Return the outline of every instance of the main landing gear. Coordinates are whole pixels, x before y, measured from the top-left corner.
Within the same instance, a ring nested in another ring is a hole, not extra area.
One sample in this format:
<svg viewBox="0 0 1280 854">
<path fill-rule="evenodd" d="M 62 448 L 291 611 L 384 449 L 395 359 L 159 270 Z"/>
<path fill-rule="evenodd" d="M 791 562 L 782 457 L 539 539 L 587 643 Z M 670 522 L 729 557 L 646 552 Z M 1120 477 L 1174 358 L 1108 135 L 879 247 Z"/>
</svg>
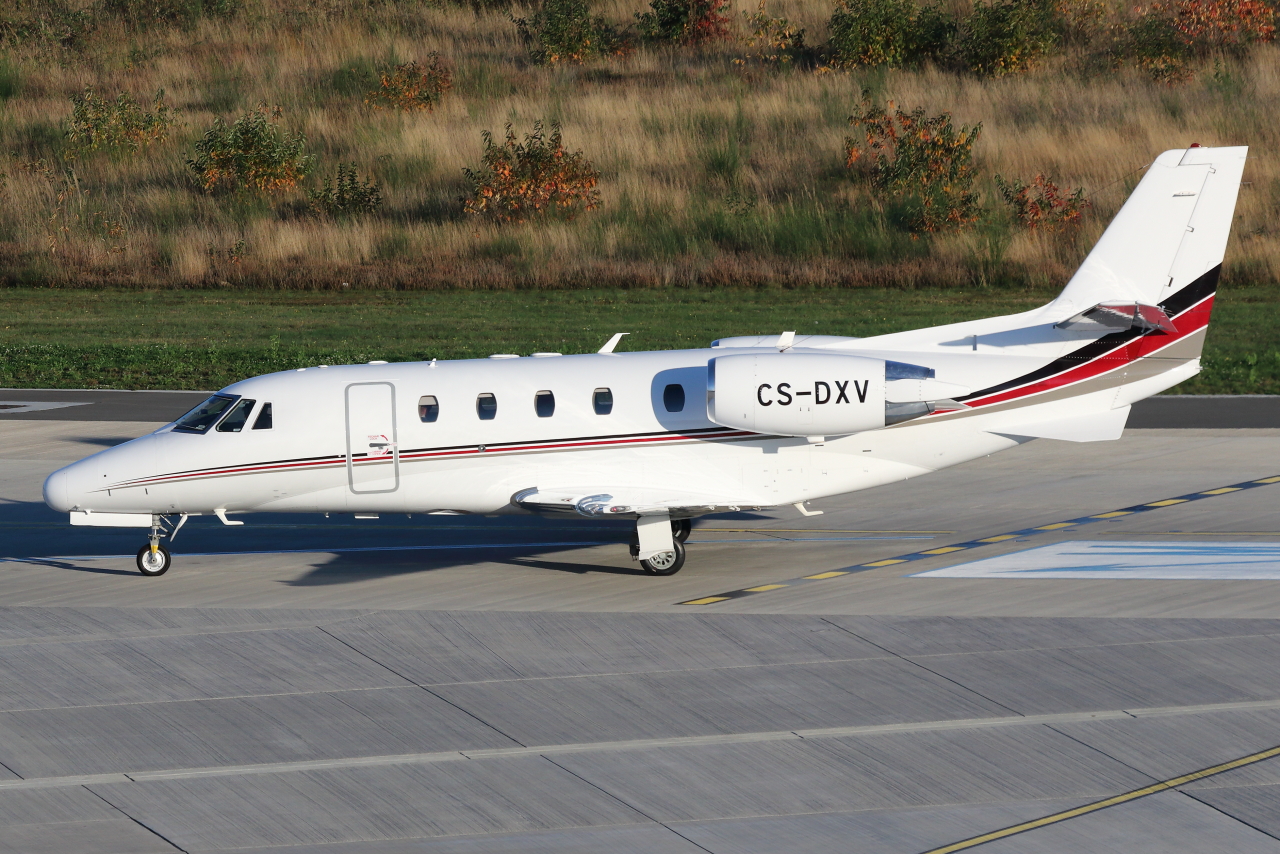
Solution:
<svg viewBox="0 0 1280 854">
<path fill-rule="evenodd" d="M 172 560 L 169 550 L 160 543 L 160 539 L 167 534 L 171 537 L 186 519 L 185 515 L 177 527 L 170 533 L 166 527 L 164 518 L 159 515 L 152 515 L 152 525 L 148 545 L 143 546 L 137 553 L 136 562 L 138 569 L 143 576 L 154 577 L 164 575 L 171 566 Z"/>
<path fill-rule="evenodd" d="M 645 544 L 647 556 L 640 559 L 640 564 L 645 573 L 662 576 L 670 576 L 680 571 L 684 564 L 686 555 L 684 544 L 691 532 L 691 523 L 689 519 L 671 520 L 664 514 L 658 517 L 651 516 L 643 517 L 637 522 L 637 532 L 631 543 L 631 552 L 634 560 L 642 554 L 642 540 Z M 669 534 L 663 529 L 668 523 L 671 529 Z"/>
<path fill-rule="evenodd" d="M 684 543 L 677 539 L 673 539 L 673 550 L 659 553 L 639 562 L 646 573 L 662 576 L 670 576 L 678 572 L 684 565 L 686 553 Z"/>
</svg>

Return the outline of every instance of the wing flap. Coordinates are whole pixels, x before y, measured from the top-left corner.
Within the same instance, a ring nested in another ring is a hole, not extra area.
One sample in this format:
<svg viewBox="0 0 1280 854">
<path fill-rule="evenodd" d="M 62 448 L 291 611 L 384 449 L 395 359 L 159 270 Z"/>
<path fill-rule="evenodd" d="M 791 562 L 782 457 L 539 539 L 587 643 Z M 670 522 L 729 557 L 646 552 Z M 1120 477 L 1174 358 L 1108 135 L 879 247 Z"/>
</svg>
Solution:
<svg viewBox="0 0 1280 854">
<path fill-rule="evenodd" d="M 617 487 L 587 486 L 556 488 L 535 487 L 517 492 L 512 498 L 512 503 L 526 510 L 545 513 L 571 513 L 591 518 L 629 518 L 666 513 L 677 515 L 702 514 L 719 510 L 736 510 L 747 506 L 754 507 L 766 506 L 741 497 L 677 490 L 668 490 L 640 487 Z"/>
</svg>

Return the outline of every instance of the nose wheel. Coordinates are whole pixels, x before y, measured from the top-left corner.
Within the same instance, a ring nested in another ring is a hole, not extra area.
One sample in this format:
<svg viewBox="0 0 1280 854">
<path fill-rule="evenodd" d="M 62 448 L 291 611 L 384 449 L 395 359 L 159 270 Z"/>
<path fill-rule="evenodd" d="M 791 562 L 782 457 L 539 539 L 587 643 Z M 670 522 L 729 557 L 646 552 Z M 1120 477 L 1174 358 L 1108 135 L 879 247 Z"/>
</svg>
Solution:
<svg viewBox="0 0 1280 854">
<path fill-rule="evenodd" d="M 173 537 L 186 521 L 187 516 L 184 514 L 175 528 L 170 531 L 165 518 L 158 514 L 153 514 L 151 530 L 148 539 L 148 545 L 143 546 L 137 553 L 136 562 L 138 569 L 143 576 L 153 577 L 165 574 L 171 566 L 172 560 L 169 550 L 160 541 L 163 536 Z"/>
<path fill-rule="evenodd" d="M 164 574 L 170 567 L 172 560 L 169 550 L 163 545 L 157 543 L 144 546 L 138 551 L 136 561 L 140 573 L 145 576 L 159 576 Z"/>
</svg>

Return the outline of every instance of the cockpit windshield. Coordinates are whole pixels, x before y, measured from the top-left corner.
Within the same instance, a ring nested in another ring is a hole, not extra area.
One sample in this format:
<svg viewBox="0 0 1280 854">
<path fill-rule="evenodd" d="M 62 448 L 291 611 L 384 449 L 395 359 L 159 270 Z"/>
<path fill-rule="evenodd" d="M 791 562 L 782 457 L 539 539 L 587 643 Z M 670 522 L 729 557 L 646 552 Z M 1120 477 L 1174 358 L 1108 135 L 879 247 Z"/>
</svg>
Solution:
<svg viewBox="0 0 1280 854">
<path fill-rule="evenodd" d="M 214 395 L 189 412 L 177 421 L 174 428 L 175 431 L 203 434 L 207 432 L 236 400 L 236 396 Z"/>
</svg>

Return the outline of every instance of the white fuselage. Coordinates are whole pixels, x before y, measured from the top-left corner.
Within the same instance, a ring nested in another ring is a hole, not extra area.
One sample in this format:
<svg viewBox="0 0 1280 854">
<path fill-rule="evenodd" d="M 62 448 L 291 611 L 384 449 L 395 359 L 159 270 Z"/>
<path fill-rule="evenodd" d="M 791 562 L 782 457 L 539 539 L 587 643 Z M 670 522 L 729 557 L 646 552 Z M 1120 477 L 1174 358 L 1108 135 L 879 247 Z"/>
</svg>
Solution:
<svg viewBox="0 0 1280 854">
<path fill-rule="evenodd" d="M 261 376 L 233 384 L 219 394 L 255 401 L 252 415 L 240 432 L 185 433 L 173 425 L 60 470 L 46 485 L 46 500 L 56 509 L 102 513 L 208 514 L 214 511 L 488 513 L 514 509 L 512 495 L 532 488 L 584 495 L 600 491 L 678 494 L 666 504 L 714 508 L 792 504 L 907 479 L 1014 446 L 1026 438 L 998 432 L 1001 424 L 1027 423 L 1034 408 L 1112 408 L 1126 376 L 1116 374 L 1083 396 L 1001 408 L 938 415 L 851 435 L 814 438 L 764 435 L 722 427 L 707 419 L 707 362 L 727 352 L 778 352 L 756 347 L 322 367 Z M 1028 312 L 1026 334 L 1003 347 L 928 348 L 916 339 L 908 349 L 888 349 L 884 339 L 811 339 L 824 352 L 903 359 L 932 366 L 943 380 L 980 388 L 1020 374 L 1081 343 L 1081 336 L 1058 331 Z M 683 388 L 684 406 L 669 412 L 663 392 L 672 383 Z M 535 395 L 548 391 L 554 395 L 554 413 L 544 418 L 535 411 Z M 1139 396 L 1153 393 L 1182 377 L 1164 377 L 1175 362 L 1166 362 L 1156 385 L 1145 383 Z M 272 428 L 256 430 L 249 427 L 266 402 L 272 406 Z M 497 407 L 492 420 L 481 419 L 476 398 L 493 394 Z M 607 388 L 614 402 L 607 415 L 595 412 L 593 394 Z M 439 408 L 434 421 L 419 418 L 419 401 L 430 394 Z M 928 330 L 949 341 L 970 325 Z"/>
</svg>

